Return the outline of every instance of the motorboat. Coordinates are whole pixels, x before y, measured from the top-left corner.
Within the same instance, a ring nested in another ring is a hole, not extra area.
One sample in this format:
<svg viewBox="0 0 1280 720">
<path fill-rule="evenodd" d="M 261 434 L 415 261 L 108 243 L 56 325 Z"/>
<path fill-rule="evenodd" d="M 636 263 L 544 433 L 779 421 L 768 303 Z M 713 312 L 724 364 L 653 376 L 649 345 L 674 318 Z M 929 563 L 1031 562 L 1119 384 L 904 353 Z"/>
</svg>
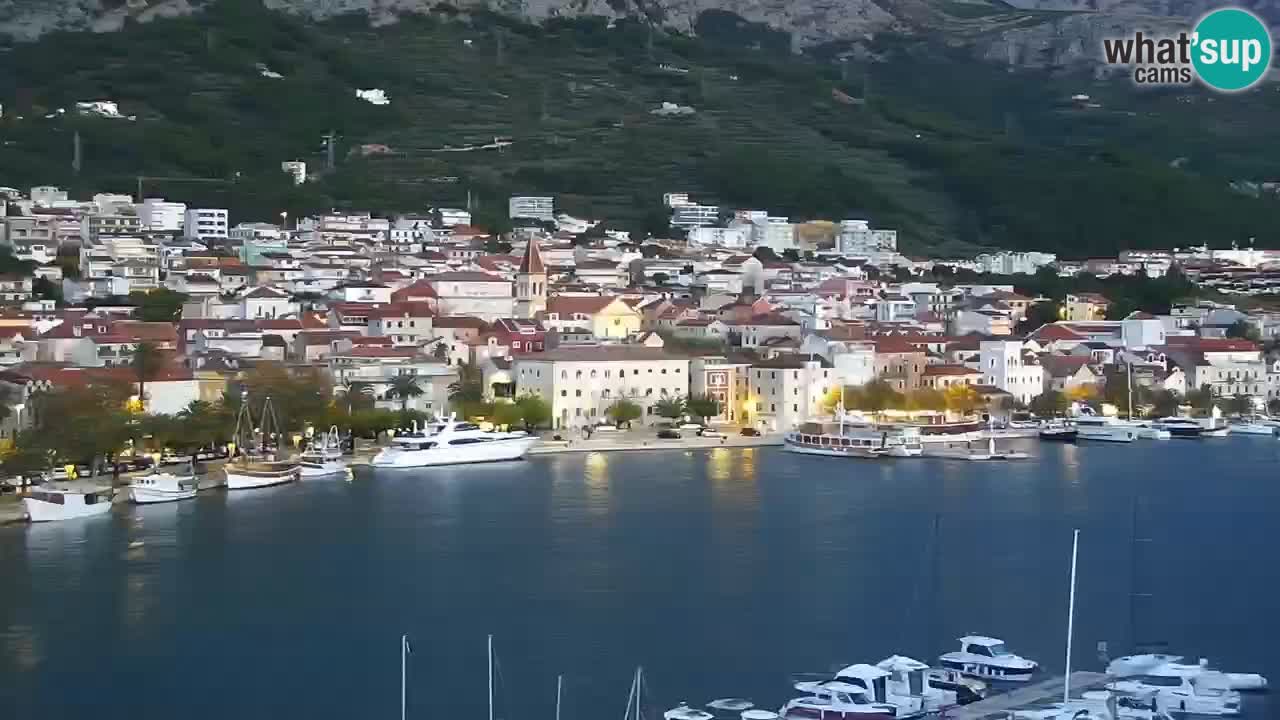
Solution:
<svg viewBox="0 0 1280 720">
<path fill-rule="evenodd" d="M 1241 696 L 1239 691 L 1231 689 L 1225 674 L 1216 671 L 1203 669 L 1193 674 L 1186 674 L 1166 665 L 1159 665 L 1142 674 L 1134 675 L 1108 683 L 1107 688 L 1118 695 L 1128 697 L 1154 697 L 1154 709 L 1168 713 L 1225 716 L 1239 715 L 1241 711 Z"/>
<path fill-rule="evenodd" d="M 754 707 L 754 703 L 749 700 L 741 698 L 722 698 L 713 700 L 707 703 L 706 707 L 714 711 L 725 712 L 740 713 L 750 710 Z M 768 713 L 776 718 L 775 713 Z"/>
<path fill-rule="evenodd" d="M 1138 439 L 1153 440 L 1166 440 L 1171 438 L 1171 433 L 1167 430 L 1157 427 L 1151 422 L 1128 420 L 1125 424 L 1129 425 L 1135 432 Z"/>
<path fill-rule="evenodd" d="M 1027 453 L 1015 451 L 998 451 L 995 444 L 995 439 L 993 435 L 988 435 L 987 440 L 987 447 L 985 450 L 971 451 L 962 457 L 971 461 L 1002 461 L 1027 459 L 1031 456 Z"/>
<path fill-rule="evenodd" d="M 1067 701 L 1050 701 L 1011 711 L 1008 720 L 1173 720 L 1168 713 L 1153 708 L 1154 698 L 1124 696 L 1104 690 L 1085 691 L 1080 698 L 1073 698 Z"/>
<path fill-rule="evenodd" d="M 1082 415 L 1074 419 L 1077 430 L 1077 436 L 1079 440 L 1101 441 L 1108 442 L 1132 442 L 1138 438 L 1138 433 L 1134 427 L 1113 417 L 1094 415 Z"/>
<path fill-rule="evenodd" d="M 1196 419 L 1188 417 L 1165 417 L 1154 422 L 1153 426 L 1168 431 L 1174 439 L 1194 439 L 1202 437 L 1206 428 Z"/>
<path fill-rule="evenodd" d="M 663 713 L 664 720 L 712 720 L 713 714 L 699 709 L 693 708 L 685 703 L 682 703 L 675 708 L 670 709 Z"/>
<path fill-rule="evenodd" d="M 848 666 L 838 671 L 832 679 L 816 683 L 797 683 L 795 687 L 804 692 L 811 692 L 816 689 L 827 688 L 860 693 L 872 704 L 887 704 L 895 707 L 895 718 L 911 718 L 923 715 L 926 711 L 922 693 L 909 694 L 909 688 L 903 687 L 901 695 L 894 693 L 889 685 L 894 673 L 877 666 L 861 663 Z"/>
<path fill-rule="evenodd" d="M 1077 441 L 1078 433 L 1077 428 L 1072 424 L 1063 423 L 1059 424 L 1051 424 L 1041 427 L 1038 434 L 1041 441 L 1058 442 L 1064 442 L 1073 443 Z"/>
<path fill-rule="evenodd" d="M 930 668 L 925 672 L 930 687 L 955 692 L 957 703 L 961 705 L 972 703 L 985 698 L 989 689 L 986 683 L 978 679 L 966 676 L 956 670 L 945 668 Z"/>
<path fill-rule="evenodd" d="M 1159 653 L 1148 653 L 1121 657 L 1110 662 L 1107 668 L 1107 674 L 1120 679 L 1146 674 L 1154 668 L 1162 667 L 1169 671 L 1190 676 L 1208 669 L 1208 660 L 1201 658 L 1198 664 L 1183 663 L 1184 656 Z M 1267 678 L 1257 673 L 1220 672 L 1226 679 L 1230 689 L 1241 691 L 1258 691 L 1265 690 L 1269 687 Z"/>
<path fill-rule="evenodd" d="M 925 713 L 934 713 L 959 704 L 957 691 L 934 686 L 931 681 L 929 666 L 908 656 L 893 655 L 877 663 L 876 667 L 890 673 L 887 683 L 888 697 L 918 698 Z"/>
<path fill-rule="evenodd" d="M 863 691 L 842 682 L 813 683 L 804 696 L 790 700 L 780 709 L 778 715 L 785 720 L 879 720 L 896 717 L 897 707 L 891 704 L 870 702 Z"/>
<path fill-rule="evenodd" d="M 156 472 L 135 478 L 128 487 L 128 499 L 135 504 L 148 504 L 170 502 L 193 498 L 198 490 L 198 482 L 193 474 L 179 475 L 166 472 Z"/>
<path fill-rule="evenodd" d="M 1036 662 L 1019 656 L 1009 651 L 1002 640 L 986 636 L 970 635 L 959 638 L 961 650 L 942 655 L 939 660 L 943 667 L 959 671 L 964 674 L 985 679 L 1013 682 L 1024 682 L 1030 679 L 1038 667 Z"/>
<path fill-rule="evenodd" d="M 87 491 L 74 490 L 69 488 L 45 485 L 23 496 L 24 509 L 30 522 L 49 522 L 104 515 L 111 511 L 113 497 L 113 491 L 109 489 L 98 489 Z"/>
<path fill-rule="evenodd" d="M 348 467 L 342 450 L 341 439 L 336 426 L 331 426 L 330 430 L 323 435 L 318 441 L 313 439 L 306 451 L 299 457 L 299 474 L 302 479 L 325 477 L 330 477 L 346 474 Z"/>
<path fill-rule="evenodd" d="M 1230 423 L 1230 434 L 1266 436 L 1275 437 L 1280 431 L 1280 426 L 1269 420 L 1257 417 L 1250 417 L 1246 418 L 1240 418 Z"/>
<path fill-rule="evenodd" d="M 297 462 L 275 459 L 273 443 L 278 433 L 279 425 L 275 418 L 269 396 L 264 402 L 261 417 L 261 429 L 256 429 L 249 407 L 247 392 L 242 395 L 242 401 L 237 417 L 235 436 L 237 440 L 236 453 L 224 466 L 227 490 L 262 488 L 292 482 L 299 478 L 300 467 Z"/>
<path fill-rule="evenodd" d="M 906 425 L 878 425 L 870 423 L 841 424 L 828 426 L 817 423 L 804 423 L 798 430 L 787 433 L 784 437 L 784 443 L 787 450 L 798 453 L 834 457 L 869 458 L 890 457 L 918 457 L 923 451 L 919 426 Z"/>
<path fill-rule="evenodd" d="M 520 460 L 537 441 L 537 437 L 521 431 L 511 432 L 485 431 L 474 423 L 458 421 L 452 417 L 429 424 L 421 431 L 415 430 L 393 437 L 391 446 L 380 451 L 371 462 L 372 467 L 382 469 L 399 469 L 460 464 Z"/>
</svg>

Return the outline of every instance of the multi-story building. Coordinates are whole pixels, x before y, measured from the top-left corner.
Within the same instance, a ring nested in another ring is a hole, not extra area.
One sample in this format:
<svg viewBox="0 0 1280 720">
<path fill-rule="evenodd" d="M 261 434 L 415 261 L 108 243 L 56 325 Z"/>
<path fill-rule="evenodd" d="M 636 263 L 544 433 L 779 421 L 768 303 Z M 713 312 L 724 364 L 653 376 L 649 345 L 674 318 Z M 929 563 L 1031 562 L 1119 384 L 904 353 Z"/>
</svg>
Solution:
<svg viewBox="0 0 1280 720">
<path fill-rule="evenodd" d="M 349 339 L 338 339 L 335 344 L 337 349 L 327 354 L 327 362 L 333 381 L 335 392 L 357 383 L 371 387 L 376 406 L 383 409 L 398 409 L 402 406 L 425 413 L 442 413 L 448 406 L 449 385 L 457 380 L 457 369 L 437 360 L 421 357 L 412 349 L 354 345 Z M 422 394 L 416 397 L 403 398 L 390 393 L 394 379 L 405 375 L 414 377 Z"/>
<path fill-rule="evenodd" d="M 750 384 L 750 363 L 734 362 L 725 356 L 708 355 L 692 358 L 690 365 L 690 395 L 702 395 L 716 400 L 720 408 L 720 414 L 706 419 L 710 422 L 736 422 L 754 409 L 754 405 L 747 402 L 747 390 Z"/>
<path fill-rule="evenodd" d="M 642 315 L 628 304 L 615 296 L 582 296 L 558 295 L 548 301 L 546 311 L 540 316 L 543 323 L 549 330 L 565 330 L 573 328 L 583 328 L 589 330 L 595 338 L 620 340 L 640 331 L 643 320 Z"/>
<path fill-rule="evenodd" d="M 669 193 L 663 196 L 665 202 L 672 212 L 670 222 L 671 227 L 686 229 L 716 225 L 719 220 L 719 206 L 711 205 L 704 205 L 690 201 L 686 193 Z"/>
<path fill-rule="evenodd" d="M 390 220 L 383 218 L 375 218 L 367 213 L 346 215 L 324 215 L 314 218 L 303 218 L 298 224 L 299 238 L 304 242 L 320 245 L 338 245 L 349 246 L 355 244 L 365 245 L 385 241 L 390 228 Z"/>
<path fill-rule="evenodd" d="M 891 385 L 896 391 L 903 392 L 919 389 L 922 385 L 923 372 L 927 364 L 927 352 L 918 346 L 899 337 L 890 336 L 875 339 L 875 376 Z"/>
<path fill-rule="evenodd" d="M 553 222 L 554 218 L 554 198 L 549 196 L 510 196 L 508 206 L 509 218 Z"/>
<path fill-rule="evenodd" d="M 837 251 L 843 255 L 865 256 L 880 253 L 892 253 L 897 251 L 897 230 L 871 229 L 868 220 L 845 220 L 841 223 L 836 245 Z"/>
<path fill-rule="evenodd" d="M 602 345 L 557 349 L 538 354 L 518 356 L 514 359 L 513 377 L 519 393 L 533 392 L 551 404 L 553 426 L 559 430 L 597 425 L 605 420 L 608 407 L 621 397 L 637 403 L 643 411 L 639 424 L 651 424 L 663 419 L 653 413 L 653 406 L 661 399 L 685 396 L 689 391 L 689 359 L 669 353 L 663 349 L 631 345 Z"/>
<path fill-rule="evenodd" d="M 502 317 L 512 317 L 515 313 L 515 298 L 512 291 L 512 283 L 504 278 L 486 273 L 473 271 L 456 271 L 436 274 L 428 277 L 427 282 L 436 294 L 440 314 L 474 316 L 487 322 Z"/>
<path fill-rule="evenodd" d="M 983 374 L 983 384 L 991 386 L 1009 393 L 1021 402 L 1028 403 L 1044 391 L 1044 380 L 1043 369 L 1035 358 L 1024 350 L 1023 342 L 1019 340 L 985 340 L 980 343 L 979 368 Z"/>
<path fill-rule="evenodd" d="M 183 203 L 166 201 L 160 198 L 148 198 L 136 206 L 139 221 L 142 229 L 149 232 L 177 232 L 182 230 L 186 219 L 187 206 Z"/>
<path fill-rule="evenodd" d="M 194 240 L 224 240 L 228 238 L 229 234 L 228 211 L 224 209 L 192 208 L 186 210 L 183 229 L 185 237 Z"/>
<path fill-rule="evenodd" d="M 1022 252 L 1000 251 L 1002 252 L 978 254 L 976 261 L 982 272 L 1001 275 L 1028 274 L 1035 274 L 1040 267 L 1051 265 L 1057 260 L 1056 255 L 1050 253 L 1034 252 Z"/>
<path fill-rule="evenodd" d="M 757 220 L 753 223 L 752 242 L 758 246 L 769 247 L 780 254 L 786 250 L 798 248 L 795 230 L 788 217 L 778 216 L 768 216 L 761 220 Z"/>
<path fill-rule="evenodd" d="M 798 355 L 784 355 L 772 359 L 753 362 L 748 372 L 747 396 L 744 402 L 743 422 L 768 431 L 783 431 L 792 429 L 803 422 L 820 418 L 828 412 L 823 404 L 829 391 L 839 386 L 834 371 L 824 359 Z"/>
<path fill-rule="evenodd" d="M 368 317 L 368 332 L 370 336 L 383 336 L 390 337 L 396 346 L 418 346 L 435 337 L 433 322 L 434 313 L 427 302 L 402 302 L 379 305 L 370 310 Z"/>
<path fill-rule="evenodd" d="M 720 246 L 730 248 L 746 248 L 751 239 L 750 226 L 740 225 L 725 228 L 715 227 L 691 227 L 687 234 L 687 242 L 693 246 Z"/>
</svg>

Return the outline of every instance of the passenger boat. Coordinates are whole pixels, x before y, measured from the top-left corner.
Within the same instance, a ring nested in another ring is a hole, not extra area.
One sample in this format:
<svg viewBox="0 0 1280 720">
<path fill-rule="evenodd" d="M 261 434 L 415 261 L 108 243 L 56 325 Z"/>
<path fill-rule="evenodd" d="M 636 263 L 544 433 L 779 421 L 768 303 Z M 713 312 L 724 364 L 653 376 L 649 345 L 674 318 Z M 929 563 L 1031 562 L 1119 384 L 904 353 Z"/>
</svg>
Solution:
<svg viewBox="0 0 1280 720">
<path fill-rule="evenodd" d="M 1207 660 L 1201 659 L 1198 664 L 1181 663 L 1185 656 L 1158 653 L 1145 653 L 1117 658 L 1107 665 L 1107 674 L 1120 679 L 1146 674 L 1154 668 L 1163 668 L 1168 671 L 1191 676 L 1209 669 Z M 1225 678 L 1230 689 L 1241 691 L 1259 691 L 1268 689 L 1268 678 L 1256 673 L 1220 672 Z"/>
<path fill-rule="evenodd" d="M 343 454 L 340 435 L 336 426 L 331 426 L 328 432 L 321 436 L 318 442 L 314 437 L 308 448 L 299 458 L 299 476 L 304 479 L 344 475 L 347 471 L 347 464 Z"/>
<path fill-rule="evenodd" d="M 871 458 L 886 457 L 918 457 L 923 451 L 919 426 L 906 425 L 878 425 L 867 423 L 849 424 L 843 423 L 829 427 L 816 423 L 804 423 L 798 430 L 787 433 L 784 437 L 784 443 L 787 450 L 796 453 L 837 457 Z"/>
<path fill-rule="evenodd" d="M 1038 667 L 1036 662 L 1021 657 L 1009 651 L 1002 640 L 985 636 L 970 635 L 959 638 L 961 650 L 941 655 L 940 663 L 943 667 L 959 671 L 964 674 L 985 679 L 1015 682 L 1024 682 L 1030 679 Z"/>
<path fill-rule="evenodd" d="M 779 716 L 785 720 L 881 720 L 896 717 L 897 707 L 891 704 L 870 702 L 864 691 L 844 683 L 828 682 L 813 684 L 804 696 L 789 700 L 779 711 Z"/>
<path fill-rule="evenodd" d="M 524 432 L 500 432 L 483 430 L 476 424 L 458 421 L 452 417 L 429 424 L 421 432 L 415 431 L 393 437 L 391 446 L 379 452 L 371 462 L 372 467 L 382 469 L 400 469 L 457 464 L 520 460 L 524 457 L 532 446 L 537 442 L 537 438 Z"/>
<path fill-rule="evenodd" d="M 1092 415 L 1083 415 L 1075 418 L 1078 439 L 1083 440 L 1111 442 L 1132 442 L 1137 439 L 1138 434 L 1135 428 L 1112 417 Z"/>
<path fill-rule="evenodd" d="M 80 491 L 52 486 L 41 486 L 23 497 L 24 510 L 30 522 L 49 522 L 104 515 L 110 512 L 112 505 L 113 491 L 109 489 L 101 489 L 89 491 Z"/>
<path fill-rule="evenodd" d="M 298 479 L 300 470 L 297 462 L 276 460 L 274 456 L 275 443 L 279 428 L 272 409 L 270 398 L 265 399 L 261 419 L 261 428 L 256 430 L 249 407 L 247 393 L 244 393 L 237 417 L 236 430 L 237 445 L 235 456 L 223 466 L 228 490 L 260 488 L 288 483 Z"/>
<path fill-rule="evenodd" d="M 198 484 L 194 474 L 180 475 L 164 472 L 156 472 L 135 478 L 128 487 L 128 496 L 130 501 L 136 504 L 148 504 L 178 501 L 195 497 L 198 489 Z"/>
</svg>

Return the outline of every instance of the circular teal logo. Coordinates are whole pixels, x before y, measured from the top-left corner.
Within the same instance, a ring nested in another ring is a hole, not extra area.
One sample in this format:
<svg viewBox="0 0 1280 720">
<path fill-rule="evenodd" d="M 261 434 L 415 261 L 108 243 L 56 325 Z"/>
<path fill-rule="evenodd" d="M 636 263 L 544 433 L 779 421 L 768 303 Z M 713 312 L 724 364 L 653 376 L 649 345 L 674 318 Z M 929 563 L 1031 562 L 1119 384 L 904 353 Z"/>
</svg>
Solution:
<svg viewBox="0 0 1280 720">
<path fill-rule="evenodd" d="M 1253 13 L 1237 8 L 1223 8 L 1206 14 L 1196 26 L 1192 38 L 1192 63 L 1200 79 L 1211 88 L 1223 91 L 1237 91 L 1249 88 L 1261 80 L 1270 67 L 1272 55 L 1271 36 L 1265 23 Z"/>
</svg>

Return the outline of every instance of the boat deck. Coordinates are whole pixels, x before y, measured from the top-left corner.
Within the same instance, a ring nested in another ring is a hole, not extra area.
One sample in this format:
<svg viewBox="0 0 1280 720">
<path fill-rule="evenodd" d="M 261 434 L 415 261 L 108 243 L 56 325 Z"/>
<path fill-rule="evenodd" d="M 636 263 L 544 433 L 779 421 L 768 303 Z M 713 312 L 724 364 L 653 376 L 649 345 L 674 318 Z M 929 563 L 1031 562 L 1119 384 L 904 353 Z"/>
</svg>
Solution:
<svg viewBox="0 0 1280 720">
<path fill-rule="evenodd" d="M 978 702 L 948 710 L 941 716 L 949 720 L 992 720 L 1005 718 L 1009 712 L 1026 708 L 1037 703 L 1061 699 L 1065 679 L 1062 675 L 1054 677 L 987 698 Z M 1108 681 L 1109 677 L 1103 673 L 1084 671 L 1072 672 L 1071 684 L 1074 697 L 1084 691 L 1097 688 Z"/>
</svg>

